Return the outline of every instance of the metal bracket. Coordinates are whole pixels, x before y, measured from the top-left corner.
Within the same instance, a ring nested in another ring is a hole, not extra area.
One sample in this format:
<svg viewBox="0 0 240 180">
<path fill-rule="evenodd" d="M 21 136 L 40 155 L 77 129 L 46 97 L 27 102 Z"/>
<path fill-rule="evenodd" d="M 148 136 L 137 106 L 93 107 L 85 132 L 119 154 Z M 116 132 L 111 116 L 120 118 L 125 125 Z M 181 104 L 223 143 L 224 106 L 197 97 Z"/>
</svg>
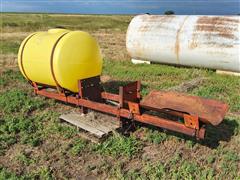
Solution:
<svg viewBox="0 0 240 180">
<path fill-rule="evenodd" d="M 100 78 L 100 76 L 95 76 L 97 77 L 93 77 L 81 80 L 78 81 L 79 97 L 85 99 L 86 99 L 97 102 L 103 102 L 103 100 L 101 96 L 103 89 L 101 85 Z"/>
<path fill-rule="evenodd" d="M 136 114 L 140 114 L 140 110 L 139 103 L 130 102 L 129 100 L 128 105 L 129 109 L 131 113 Z"/>
<path fill-rule="evenodd" d="M 194 115 L 183 114 L 185 115 L 183 115 L 184 119 L 184 122 L 185 126 L 191 128 L 199 130 L 199 120 L 198 116 Z"/>
<path fill-rule="evenodd" d="M 199 124 L 199 117 L 195 115 L 191 115 L 185 114 L 183 115 L 184 119 L 184 122 L 185 126 L 191 128 L 195 129 L 195 135 L 198 141 L 201 138 L 199 137 L 204 137 L 205 131 L 205 129 L 203 128 L 200 129 Z"/>
<path fill-rule="evenodd" d="M 32 84 L 34 88 L 34 93 L 37 94 L 37 92 L 39 89 L 38 90 L 38 85 L 34 82 L 32 82 Z"/>
<path fill-rule="evenodd" d="M 136 81 L 131 83 L 130 83 L 125 86 L 120 86 L 119 89 L 119 101 L 120 107 L 124 107 L 125 106 L 124 102 L 128 101 L 129 103 L 129 101 L 139 103 L 141 97 L 140 94 L 140 90 L 141 86 L 140 81 Z"/>
</svg>

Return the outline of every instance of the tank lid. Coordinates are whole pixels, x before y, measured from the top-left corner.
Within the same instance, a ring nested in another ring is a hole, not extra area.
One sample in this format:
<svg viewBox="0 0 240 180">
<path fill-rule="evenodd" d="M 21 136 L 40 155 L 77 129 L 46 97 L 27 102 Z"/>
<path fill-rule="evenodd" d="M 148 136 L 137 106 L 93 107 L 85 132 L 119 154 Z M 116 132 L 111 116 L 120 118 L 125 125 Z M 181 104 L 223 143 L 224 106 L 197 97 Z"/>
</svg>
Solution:
<svg viewBox="0 0 240 180">
<path fill-rule="evenodd" d="M 48 33 L 55 33 L 64 32 L 68 31 L 68 30 L 61 28 L 52 28 L 54 29 L 50 29 L 49 28 Z"/>
</svg>

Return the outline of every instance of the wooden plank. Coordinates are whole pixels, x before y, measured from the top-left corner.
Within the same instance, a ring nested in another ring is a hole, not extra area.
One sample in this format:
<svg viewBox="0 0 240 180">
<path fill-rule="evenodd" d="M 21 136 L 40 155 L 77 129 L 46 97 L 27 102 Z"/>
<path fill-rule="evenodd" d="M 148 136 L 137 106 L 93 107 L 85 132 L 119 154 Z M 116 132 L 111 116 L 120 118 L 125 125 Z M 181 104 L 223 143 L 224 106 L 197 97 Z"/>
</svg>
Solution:
<svg viewBox="0 0 240 180">
<path fill-rule="evenodd" d="M 72 124 L 89 132 L 95 135 L 100 138 L 106 133 L 102 131 L 101 131 L 96 128 L 91 126 L 91 125 L 88 124 L 83 121 L 80 120 L 84 119 L 80 116 L 82 115 L 74 114 L 65 114 L 60 116 L 60 119 L 64 120 Z"/>
<path fill-rule="evenodd" d="M 109 133 L 115 130 L 120 127 L 120 123 L 117 121 L 116 120 L 115 116 L 113 121 L 113 117 L 105 115 L 103 115 L 99 113 L 90 112 L 90 113 L 83 115 L 84 114 L 75 113 L 71 112 L 73 113 L 64 114 L 60 116 L 60 119 L 64 120 L 80 128 L 93 134 L 99 138 L 100 138 Z"/>
</svg>

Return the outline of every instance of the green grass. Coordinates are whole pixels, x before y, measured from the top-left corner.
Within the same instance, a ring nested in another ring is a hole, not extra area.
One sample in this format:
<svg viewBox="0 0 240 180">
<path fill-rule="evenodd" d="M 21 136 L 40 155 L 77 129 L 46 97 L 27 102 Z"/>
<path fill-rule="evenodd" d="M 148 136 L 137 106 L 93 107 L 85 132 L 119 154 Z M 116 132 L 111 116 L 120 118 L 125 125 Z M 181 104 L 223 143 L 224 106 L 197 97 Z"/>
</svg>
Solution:
<svg viewBox="0 0 240 180">
<path fill-rule="evenodd" d="M 18 50 L 20 46 L 21 41 L 16 41 L 2 40 L 0 44 L 0 50 L 1 54 L 12 54 L 10 53 L 14 54 L 17 54 L 18 52 Z"/>
<path fill-rule="evenodd" d="M 16 175 L 16 174 L 11 172 L 5 168 L 1 168 L 0 166 L 0 180 L 11 179 L 11 180 L 15 180 L 19 179 Z"/>
<path fill-rule="evenodd" d="M 151 164 L 144 162 L 143 163 L 144 167 L 141 171 L 136 169 L 133 169 L 125 173 L 123 169 L 122 171 L 121 165 L 112 170 L 112 172 L 111 172 L 113 176 L 118 178 L 119 179 L 187 179 L 185 180 L 190 179 L 192 180 L 197 179 L 207 180 L 208 179 L 212 179 L 216 178 L 215 173 L 216 173 L 212 168 L 204 169 L 195 163 L 185 160 L 181 160 L 176 164 L 172 164 L 172 162 L 170 161 L 166 163 L 161 163 Z"/>
<path fill-rule="evenodd" d="M 26 81 L 20 72 L 21 71 L 14 71 L 10 69 L 11 70 L 7 70 L 2 73 L 0 77 L 0 88 L 2 88 L 2 89 L 6 87 L 7 86 L 14 84 L 17 84 L 17 82 L 24 83 L 22 82 L 26 82 Z"/>
<path fill-rule="evenodd" d="M 94 151 L 96 151 L 100 153 L 105 155 L 109 155 L 114 157 L 118 157 L 123 156 L 132 157 L 138 153 L 139 152 L 140 152 L 142 147 L 140 142 L 134 137 L 130 136 L 131 137 L 126 137 L 119 134 L 115 134 L 107 140 L 100 144 L 93 147 Z"/>
<path fill-rule="evenodd" d="M 2 94 L 0 94 L 0 108 L 2 109 L 3 113 L 7 115 L 8 114 L 14 113 L 16 112 L 29 113 L 34 110 L 39 109 L 43 107 L 45 103 L 41 100 L 37 98 L 29 98 L 29 95 L 25 92 L 23 90 L 13 89 L 11 90 L 6 92 Z M 10 102 L 12 103 L 9 103 Z"/>
<path fill-rule="evenodd" d="M 34 163 L 34 160 L 33 160 L 24 153 L 21 152 L 14 158 L 21 163 L 23 165 L 29 166 L 30 164 Z"/>
<path fill-rule="evenodd" d="M 142 162 L 142 165 L 140 165 L 144 167 L 140 170 L 136 167 L 128 171 L 124 171 L 121 165 L 116 166 L 111 172 L 113 177 L 117 177 L 119 179 L 187 179 L 192 179 L 190 180 L 199 179 L 205 180 L 212 179 L 224 179 L 224 177 L 228 177 L 229 179 L 233 179 L 240 176 L 237 176 L 236 162 L 233 166 L 230 162 L 230 165 L 228 167 L 227 165 L 230 161 L 226 161 L 220 162 L 226 165 L 225 166 L 226 167 L 222 166 L 220 172 L 218 172 L 212 168 L 207 164 L 206 164 L 205 168 L 203 167 L 199 164 L 190 160 L 185 160 L 179 156 L 173 156 L 169 161 L 165 162 L 160 162 L 152 164 L 148 162 Z M 230 174 L 229 173 L 229 172 L 234 172 Z M 227 168 L 226 170 L 224 169 Z"/>
<path fill-rule="evenodd" d="M 76 138 L 71 145 L 71 146 L 70 150 L 71 154 L 75 155 L 75 156 L 80 154 L 86 147 L 87 145 L 87 141 L 85 141 L 79 138 Z"/>
<path fill-rule="evenodd" d="M 45 167 L 41 167 L 37 170 L 26 175 L 16 175 L 16 173 L 11 172 L 5 168 L 1 168 L 0 166 L 0 180 L 7 180 L 5 179 L 14 180 L 20 180 L 35 179 L 39 179 L 50 180 L 54 179 L 52 173 L 49 169 L 50 168 Z"/>
<path fill-rule="evenodd" d="M 167 141 L 168 136 L 165 134 L 167 133 L 161 132 L 158 130 L 154 130 L 148 129 L 146 133 L 145 141 L 146 140 L 148 142 L 156 144 L 160 144 L 160 143 L 165 141 L 166 139 Z"/>
</svg>

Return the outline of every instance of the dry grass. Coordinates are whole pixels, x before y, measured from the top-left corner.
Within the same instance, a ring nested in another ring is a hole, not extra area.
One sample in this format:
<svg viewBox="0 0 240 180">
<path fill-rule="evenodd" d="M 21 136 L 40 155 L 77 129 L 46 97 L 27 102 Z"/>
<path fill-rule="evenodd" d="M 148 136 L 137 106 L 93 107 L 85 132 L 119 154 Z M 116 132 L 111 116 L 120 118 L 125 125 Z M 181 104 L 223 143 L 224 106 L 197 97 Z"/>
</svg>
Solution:
<svg viewBox="0 0 240 180">
<path fill-rule="evenodd" d="M 5 67 L 16 67 L 17 65 L 17 55 L 15 54 L 0 54 L 0 67 L 1 67 L 0 70 L 0 71 L 4 69 L 2 68 Z"/>
<path fill-rule="evenodd" d="M 97 31 L 92 33 L 95 38 L 99 41 L 100 46 L 102 50 L 103 55 L 105 59 L 116 60 L 130 60 L 130 58 L 128 54 L 126 49 L 126 45 L 125 36 L 126 36 L 125 32 L 121 32 L 103 31 Z"/>
</svg>

